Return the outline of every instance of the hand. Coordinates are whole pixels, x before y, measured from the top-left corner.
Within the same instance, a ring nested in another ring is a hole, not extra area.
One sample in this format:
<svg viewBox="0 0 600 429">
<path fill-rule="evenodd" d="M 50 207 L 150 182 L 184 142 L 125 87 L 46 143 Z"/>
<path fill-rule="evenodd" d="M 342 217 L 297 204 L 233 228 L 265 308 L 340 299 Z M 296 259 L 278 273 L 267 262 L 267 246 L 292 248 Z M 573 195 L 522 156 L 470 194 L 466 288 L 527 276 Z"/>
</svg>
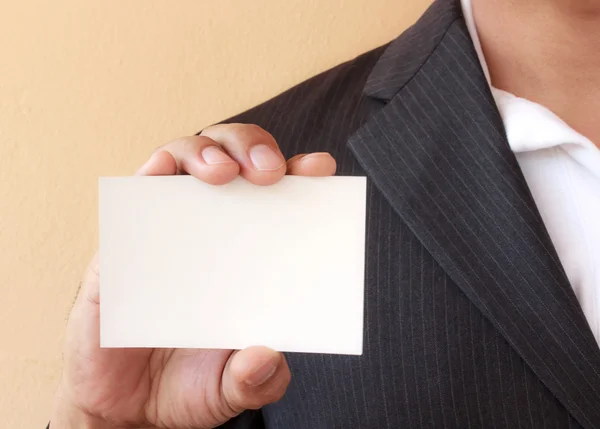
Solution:
<svg viewBox="0 0 600 429">
<path fill-rule="evenodd" d="M 242 351 L 187 349 L 100 349 L 99 344 L 99 285 L 98 258 L 96 254 L 85 275 L 81 289 L 68 322 L 64 359 L 65 367 L 54 405 L 51 423 L 51 429 L 71 428 L 140 427 L 182 429 L 216 427 L 247 409 L 257 409 L 282 397 L 290 381 L 290 371 L 282 354 L 263 347 L 251 347 Z M 269 133 L 254 125 L 231 124 L 208 127 L 200 136 L 181 138 L 157 149 L 137 174 L 144 175 L 190 174 L 205 182 L 217 185 L 229 182 L 239 175 L 257 185 L 273 185 L 286 174 L 310 176 L 328 176 L 334 174 L 336 165 L 330 154 L 320 153 L 295 156 L 286 163 L 274 139 Z"/>
</svg>

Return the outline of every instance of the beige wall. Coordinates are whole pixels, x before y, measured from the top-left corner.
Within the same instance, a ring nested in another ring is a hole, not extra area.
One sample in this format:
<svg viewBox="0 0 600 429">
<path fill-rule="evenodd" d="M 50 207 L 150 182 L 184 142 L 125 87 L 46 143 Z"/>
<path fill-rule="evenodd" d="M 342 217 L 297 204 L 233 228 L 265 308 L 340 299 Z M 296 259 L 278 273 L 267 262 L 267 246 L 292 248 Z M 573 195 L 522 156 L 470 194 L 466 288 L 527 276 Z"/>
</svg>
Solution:
<svg viewBox="0 0 600 429">
<path fill-rule="evenodd" d="M 0 0 L 0 413 L 0 426 L 7 428 L 41 428 L 47 421 L 53 390 L 61 369 L 61 351 L 64 326 L 82 271 L 96 244 L 96 188 L 98 175 L 129 175 L 143 162 L 154 147 L 180 135 L 191 134 L 210 123 L 254 105 L 304 79 L 393 38 L 420 15 L 430 0 L 188 0 L 70 1 Z"/>
</svg>

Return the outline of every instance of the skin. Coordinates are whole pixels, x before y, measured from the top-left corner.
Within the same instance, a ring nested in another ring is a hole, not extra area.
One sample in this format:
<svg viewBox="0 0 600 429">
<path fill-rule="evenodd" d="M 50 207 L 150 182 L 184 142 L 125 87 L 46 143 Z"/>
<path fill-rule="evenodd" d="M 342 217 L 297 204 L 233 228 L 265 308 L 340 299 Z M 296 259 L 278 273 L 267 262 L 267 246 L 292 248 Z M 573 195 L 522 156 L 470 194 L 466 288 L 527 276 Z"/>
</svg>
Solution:
<svg viewBox="0 0 600 429">
<path fill-rule="evenodd" d="M 262 347 L 253 347 L 241 351 L 223 350 L 148 349 L 99 349 L 99 275 L 96 257 L 85 274 L 81 290 L 69 319 L 64 356 L 65 367 L 52 412 L 52 429 L 69 428 L 211 428 L 219 425 L 246 409 L 255 409 L 281 398 L 290 381 L 289 369 L 282 355 Z M 600 104 L 600 0 L 473 0 L 473 11 L 493 86 L 546 106 L 572 127 L 600 146 L 600 128 L 596 117 Z M 274 184 L 284 175 L 327 176 L 335 173 L 335 162 L 329 154 L 319 153 L 298 155 L 285 162 L 272 136 L 257 126 L 231 124 L 210 127 L 199 136 L 181 138 L 157 149 L 137 174 L 144 175 L 189 174 L 214 185 L 225 184 L 240 175 L 256 185 Z M 262 144 L 274 151 L 269 157 L 264 153 Z"/>
<path fill-rule="evenodd" d="M 551 110 L 570 126 L 600 147 L 600 122 L 597 117 L 600 110 L 600 0 L 472 0 L 473 13 L 485 58 L 489 68 L 492 84 L 496 87 L 540 104 Z"/>
<path fill-rule="evenodd" d="M 263 347 L 251 347 L 242 351 L 185 349 L 100 349 L 99 344 L 99 279 L 98 258 L 96 254 L 85 274 L 80 291 L 68 321 L 64 354 L 64 371 L 55 399 L 51 419 L 51 429 L 79 428 L 142 428 L 203 429 L 218 426 L 247 409 L 257 409 L 282 397 L 290 381 L 290 371 L 282 354 Z M 254 125 L 230 124 L 209 127 L 199 136 L 181 138 L 158 148 L 138 171 L 139 175 L 163 175 L 188 174 L 215 186 L 227 183 L 240 175 L 254 184 L 264 186 L 276 183 L 286 174 L 309 176 L 329 176 L 335 174 L 336 162 L 328 153 L 298 154 L 286 162 L 275 140 L 269 133 Z"/>
</svg>

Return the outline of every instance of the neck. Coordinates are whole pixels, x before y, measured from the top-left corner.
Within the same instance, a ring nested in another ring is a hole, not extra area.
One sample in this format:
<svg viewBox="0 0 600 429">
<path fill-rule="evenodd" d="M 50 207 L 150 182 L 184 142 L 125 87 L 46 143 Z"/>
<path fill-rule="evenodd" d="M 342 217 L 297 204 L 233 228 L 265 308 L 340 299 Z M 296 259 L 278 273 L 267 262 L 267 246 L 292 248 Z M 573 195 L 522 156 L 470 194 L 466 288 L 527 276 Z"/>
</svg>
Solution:
<svg viewBox="0 0 600 429">
<path fill-rule="evenodd" d="M 538 103 L 550 109 L 573 128 L 600 146 L 600 128 L 597 124 L 597 114 L 600 110 L 600 0 L 473 0 L 473 12 L 483 52 L 489 69 L 492 86 Z"/>
</svg>

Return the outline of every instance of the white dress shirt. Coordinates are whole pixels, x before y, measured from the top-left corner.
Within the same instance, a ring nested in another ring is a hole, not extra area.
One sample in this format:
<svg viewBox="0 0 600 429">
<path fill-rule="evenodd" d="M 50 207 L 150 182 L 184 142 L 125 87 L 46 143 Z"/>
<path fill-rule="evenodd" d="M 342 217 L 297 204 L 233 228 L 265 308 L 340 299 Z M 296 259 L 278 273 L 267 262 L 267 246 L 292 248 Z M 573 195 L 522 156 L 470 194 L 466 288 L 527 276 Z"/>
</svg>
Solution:
<svg viewBox="0 0 600 429">
<path fill-rule="evenodd" d="M 509 145 L 515 154 L 563 266 L 596 339 L 600 343 L 600 150 L 588 139 L 574 130 L 548 109 L 541 105 L 495 88 L 490 84 L 491 90 L 503 120 Z M 489 72 L 482 51 L 472 13 L 471 0 L 461 0 L 465 20 L 485 75 L 490 83 Z"/>
</svg>

